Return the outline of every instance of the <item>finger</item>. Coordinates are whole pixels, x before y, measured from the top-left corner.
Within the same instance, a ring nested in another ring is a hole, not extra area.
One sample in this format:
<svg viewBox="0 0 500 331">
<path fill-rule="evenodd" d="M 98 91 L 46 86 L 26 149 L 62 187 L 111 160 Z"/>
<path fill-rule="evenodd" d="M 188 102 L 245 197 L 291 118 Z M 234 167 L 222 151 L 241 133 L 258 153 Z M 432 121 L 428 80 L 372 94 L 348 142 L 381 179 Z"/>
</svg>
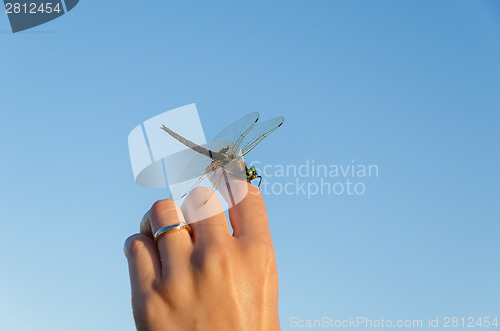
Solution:
<svg viewBox="0 0 500 331">
<path fill-rule="evenodd" d="M 217 240 L 223 240 L 231 237 L 227 220 L 220 202 L 213 190 L 203 187 L 197 187 L 190 192 L 181 207 L 182 211 L 187 222 L 191 225 L 193 232 L 193 238 L 195 243 Z"/>
<path fill-rule="evenodd" d="M 233 228 L 233 237 L 242 238 L 246 237 L 251 238 L 266 237 L 266 238 L 270 236 L 269 224 L 265 204 L 259 189 L 249 183 L 246 183 L 248 192 L 242 201 L 229 209 L 229 216 L 231 224 Z"/>
<path fill-rule="evenodd" d="M 162 267 L 162 276 L 167 277 L 173 274 L 181 274 L 187 272 L 189 263 L 189 257 L 193 248 L 193 244 L 189 232 L 185 229 L 167 232 L 158 238 L 156 244 L 158 249 Z M 156 201 L 151 208 L 146 214 L 141 222 L 140 232 L 152 238 L 155 232 L 162 228 L 180 223 L 184 221 L 182 213 L 179 207 L 171 199 Z"/>
<path fill-rule="evenodd" d="M 228 163 L 222 168 L 220 167 L 212 170 L 208 177 L 212 184 L 216 188 L 227 203 L 229 208 L 230 208 L 242 201 L 246 197 L 248 190 L 246 175 L 243 170 L 245 166 L 241 158 Z"/>
<path fill-rule="evenodd" d="M 140 234 L 135 234 L 126 239 L 124 246 L 124 252 L 128 262 L 131 285 L 133 295 L 147 293 L 153 289 L 153 284 L 161 275 L 161 268 L 157 250 L 151 238 Z"/>
<path fill-rule="evenodd" d="M 239 165 L 237 161 L 233 161 L 227 164 L 228 169 L 217 169 L 212 172 L 214 175 L 210 179 L 213 184 L 221 194 L 221 195 L 227 203 L 229 210 L 241 203 L 247 196 L 249 192 L 249 186 L 244 173 L 240 169 Z M 236 217 L 230 218 L 230 219 L 233 230 L 233 237 L 240 232 L 240 223 Z M 246 165 L 243 164 L 246 170 Z"/>
</svg>

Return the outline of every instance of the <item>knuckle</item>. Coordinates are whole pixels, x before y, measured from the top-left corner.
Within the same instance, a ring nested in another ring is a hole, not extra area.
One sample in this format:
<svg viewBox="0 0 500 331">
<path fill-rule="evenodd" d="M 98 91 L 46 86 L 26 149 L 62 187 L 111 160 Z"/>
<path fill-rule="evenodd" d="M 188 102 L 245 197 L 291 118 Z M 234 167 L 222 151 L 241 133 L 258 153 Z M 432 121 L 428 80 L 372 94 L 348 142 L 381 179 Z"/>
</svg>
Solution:
<svg viewBox="0 0 500 331">
<path fill-rule="evenodd" d="M 134 235 L 130 237 L 125 241 L 124 250 L 126 255 L 134 255 L 145 248 L 146 244 L 145 240 L 147 239 L 142 236 L 143 235 Z"/>
<path fill-rule="evenodd" d="M 161 302 L 155 296 L 151 295 L 150 296 L 132 297 L 133 308 L 133 312 L 134 318 L 139 319 L 150 320 L 156 316 L 160 313 L 159 308 L 162 307 Z"/>
<path fill-rule="evenodd" d="M 203 270 L 211 270 L 213 269 L 221 271 L 226 269 L 231 263 L 233 256 L 233 251 L 230 245 L 223 243 L 217 242 L 213 242 L 194 253 L 192 260 L 195 266 Z"/>
<path fill-rule="evenodd" d="M 190 194 L 196 195 L 197 194 L 202 194 L 211 193 L 212 190 L 209 188 L 201 186 L 200 186 L 191 190 Z"/>
<path fill-rule="evenodd" d="M 174 296 L 176 289 L 175 282 L 173 278 L 174 277 L 165 277 L 159 281 L 157 285 L 156 290 L 161 296 L 166 297 Z"/>
<path fill-rule="evenodd" d="M 156 214 L 160 214 L 166 211 L 171 210 L 176 208 L 175 205 L 176 205 L 174 201 L 170 199 L 165 199 L 163 200 L 159 200 L 154 203 L 150 209 L 152 213 Z"/>
<path fill-rule="evenodd" d="M 178 308 L 177 306 L 182 304 L 187 301 L 190 296 L 192 296 L 191 289 L 194 287 L 191 284 L 190 277 L 168 277 L 161 280 L 157 285 L 156 292 L 162 299 L 165 302 L 172 308 Z M 183 282 L 184 286 L 178 286 Z"/>
<path fill-rule="evenodd" d="M 272 240 L 269 236 L 262 236 L 262 237 L 254 241 L 249 245 L 248 249 L 251 253 L 259 257 L 263 261 L 274 261 L 275 257 L 275 253 L 274 246 Z"/>
<path fill-rule="evenodd" d="M 215 244 L 211 249 L 207 251 L 205 266 L 210 270 L 214 270 L 218 272 L 226 273 L 230 268 L 232 264 L 233 257 L 233 253 L 229 245 Z"/>
<path fill-rule="evenodd" d="M 207 250 L 207 254 L 210 257 L 218 259 L 228 259 L 231 253 L 229 248 L 227 244 L 222 243 L 218 242 L 215 242 L 211 244 Z"/>
<path fill-rule="evenodd" d="M 141 239 L 137 238 L 135 239 L 134 239 L 130 242 L 128 247 L 128 251 L 133 253 L 141 250 L 145 247 L 145 243 Z"/>
<path fill-rule="evenodd" d="M 257 186 L 250 184 L 248 184 L 248 190 L 249 194 L 255 195 L 259 195 L 261 194 L 260 190 Z"/>
<path fill-rule="evenodd" d="M 199 201 L 204 199 L 208 199 L 212 194 L 212 190 L 206 187 L 197 187 L 193 189 L 192 189 L 189 194 L 186 200 L 188 203 L 194 201 Z"/>
</svg>

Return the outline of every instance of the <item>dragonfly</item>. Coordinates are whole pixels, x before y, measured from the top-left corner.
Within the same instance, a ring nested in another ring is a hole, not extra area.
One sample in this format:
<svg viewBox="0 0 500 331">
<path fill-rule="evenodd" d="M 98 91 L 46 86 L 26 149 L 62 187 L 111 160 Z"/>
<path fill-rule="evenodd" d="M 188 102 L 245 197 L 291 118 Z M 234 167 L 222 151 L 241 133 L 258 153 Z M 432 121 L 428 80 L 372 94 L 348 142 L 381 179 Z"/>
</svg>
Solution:
<svg viewBox="0 0 500 331">
<path fill-rule="evenodd" d="M 248 167 L 243 157 L 256 147 L 261 141 L 272 133 L 284 123 L 284 116 L 277 117 L 258 124 L 259 115 L 256 111 L 239 119 L 222 130 L 210 143 L 210 149 L 192 142 L 164 125 L 160 126 L 162 130 L 194 152 L 194 157 L 190 160 L 177 180 L 171 191 L 173 201 L 181 199 L 208 177 L 212 185 L 212 193 L 216 191 L 224 178 L 229 190 L 228 177 L 244 180 L 250 183 L 259 178 L 259 189 L 262 179 L 254 166 Z"/>
</svg>

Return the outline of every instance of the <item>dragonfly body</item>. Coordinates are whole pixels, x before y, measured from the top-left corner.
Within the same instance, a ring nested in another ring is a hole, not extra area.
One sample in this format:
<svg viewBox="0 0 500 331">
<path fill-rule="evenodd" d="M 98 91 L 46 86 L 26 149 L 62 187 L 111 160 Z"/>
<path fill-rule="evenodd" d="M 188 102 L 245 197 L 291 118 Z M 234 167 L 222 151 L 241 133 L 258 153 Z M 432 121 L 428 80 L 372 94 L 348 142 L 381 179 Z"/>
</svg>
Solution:
<svg viewBox="0 0 500 331">
<path fill-rule="evenodd" d="M 245 172 L 247 182 L 251 183 L 251 182 L 259 177 L 260 181 L 258 185 L 260 188 L 260 185 L 262 178 L 258 173 L 254 166 L 248 167 L 246 163 L 242 158 L 234 155 L 229 155 L 221 160 L 215 160 L 211 162 L 212 170 L 215 170 L 220 167 L 221 168 L 225 168 L 226 165 L 230 163 L 236 163 L 238 166 L 238 172 Z"/>
<path fill-rule="evenodd" d="M 282 125 L 284 121 L 284 117 L 278 117 L 256 125 L 259 117 L 258 113 L 251 113 L 240 119 L 224 129 L 211 143 L 212 148 L 208 149 L 193 142 L 173 131 L 164 125 L 160 128 L 171 136 L 192 150 L 198 153 L 199 156 L 194 158 L 188 165 L 185 172 L 178 180 L 179 184 L 187 181 L 188 185 L 182 185 L 178 192 L 172 192 L 173 199 L 182 198 L 204 178 L 210 173 L 215 174 L 217 169 L 222 169 L 222 176 L 215 180 L 211 179 L 215 190 L 223 178 L 227 181 L 227 174 L 233 175 L 233 177 L 244 179 L 249 183 L 258 178 L 260 179 L 259 188 L 262 181 L 262 177 L 258 173 L 255 167 L 248 167 L 243 158 L 244 156 L 272 132 Z"/>
<path fill-rule="evenodd" d="M 244 171 L 246 175 L 247 179 L 249 183 L 259 177 L 262 181 L 262 177 L 258 175 L 256 168 L 252 166 L 249 169 L 243 159 L 237 155 L 231 154 L 227 154 L 231 146 L 226 146 L 217 152 L 207 149 L 192 142 L 170 129 L 162 125 L 162 129 L 168 133 L 173 137 L 188 147 L 204 155 L 208 155 L 212 160 L 210 166 L 210 170 L 214 171 L 218 168 L 223 168 L 231 162 L 236 162 L 238 165 L 239 171 Z M 260 181 L 259 184 L 260 187 Z"/>
</svg>

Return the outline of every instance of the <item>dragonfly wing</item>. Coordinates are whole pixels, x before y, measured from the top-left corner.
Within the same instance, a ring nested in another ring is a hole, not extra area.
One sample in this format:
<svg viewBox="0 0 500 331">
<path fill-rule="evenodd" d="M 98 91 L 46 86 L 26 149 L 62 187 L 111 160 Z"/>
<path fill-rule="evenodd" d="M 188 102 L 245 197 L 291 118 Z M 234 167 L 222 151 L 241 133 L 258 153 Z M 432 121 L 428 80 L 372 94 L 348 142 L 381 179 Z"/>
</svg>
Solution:
<svg viewBox="0 0 500 331">
<path fill-rule="evenodd" d="M 239 157 L 236 157 L 228 163 L 224 165 L 224 169 L 226 173 L 231 175 L 233 180 L 245 180 L 246 182 L 246 173 L 245 164 L 243 158 Z"/>
<path fill-rule="evenodd" d="M 177 165 L 179 160 L 175 159 L 172 161 L 166 161 L 171 163 L 176 166 L 169 167 L 167 162 L 166 164 L 168 181 L 171 187 L 173 200 L 181 199 L 183 197 L 192 189 L 198 185 L 206 176 L 209 171 L 210 173 L 212 160 L 204 155 L 192 152 L 192 156 L 187 163 L 181 162 L 183 165 Z M 176 173 L 170 169 L 181 167 L 185 164 L 187 164 Z"/>
<path fill-rule="evenodd" d="M 256 125 L 259 118 L 259 114 L 255 112 L 247 115 L 228 126 L 217 135 L 211 143 L 212 151 L 227 155 L 234 155 L 237 157 L 224 165 L 222 171 L 231 175 L 234 179 L 246 181 L 246 174 L 244 162 L 241 157 L 245 155 L 271 133 L 284 123 L 284 117 L 278 117 Z M 200 185 L 207 176 L 210 181 L 213 190 L 217 189 L 221 182 L 219 171 L 211 168 L 212 159 L 203 154 L 198 153 L 193 157 L 179 176 L 174 177 L 172 191 L 172 198 L 175 200 L 183 198 L 194 188 Z"/>
<path fill-rule="evenodd" d="M 256 111 L 245 116 L 231 124 L 221 131 L 213 140 L 210 144 L 213 151 L 219 152 L 228 146 L 230 148 L 225 153 L 234 153 L 245 136 L 252 129 L 259 118 L 259 115 Z"/>
<path fill-rule="evenodd" d="M 172 200 L 178 200 L 183 198 L 188 195 L 190 191 L 197 187 L 207 176 L 208 175 L 204 175 L 197 178 L 192 179 L 188 181 L 177 183 L 175 184 L 171 190 Z"/>
<path fill-rule="evenodd" d="M 222 176 L 220 170 L 212 170 L 208 167 L 203 175 L 186 181 L 175 184 L 172 190 L 172 194 L 173 200 L 181 199 L 185 197 L 194 189 L 199 186 L 207 187 L 214 191 L 218 188 L 217 187 L 221 180 Z M 206 200 L 208 200 L 212 196 L 212 192 Z"/>
<path fill-rule="evenodd" d="M 206 204 L 212 197 L 219 186 L 223 178 L 223 175 L 219 175 L 221 174 L 217 175 L 213 175 L 215 176 L 211 178 L 212 186 L 211 191 L 208 195 L 203 203 L 204 204 Z"/>
<path fill-rule="evenodd" d="M 284 121 L 284 117 L 277 117 L 258 124 L 254 126 L 250 132 L 246 134 L 239 145 L 239 147 L 241 150 L 240 155 L 243 156 L 249 152 L 256 146 L 266 137 L 282 125 Z"/>
<path fill-rule="evenodd" d="M 216 168 L 212 168 L 212 160 L 200 154 L 196 154 L 191 160 L 181 174 L 176 180 L 172 180 L 171 191 L 173 201 L 184 198 L 190 191 L 198 186 L 204 186 L 216 190 L 221 182 L 222 173 L 230 174 L 233 181 L 236 180 L 246 180 L 246 176 L 245 165 L 242 158 L 237 157 L 224 165 Z"/>
<path fill-rule="evenodd" d="M 179 175 L 174 176 L 171 179 L 173 183 L 177 183 L 189 180 L 203 176 L 207 173 L 207 169 L 210 165 L 212 161 L 211 159 L 201 154 L 193 153 L 193 157 L 182 170 Z"/>
<path fill-rule="evenodd" d="M 243 160 L 240 157 L 239 162 L 231 162 L 223 167 L 218 168 L 211 177 L 210 180 L 213 185 L 214 191 L 217 189 L 228 205 L 229 208 L 242 201 L 248 191 L 248 186 L 244 169 L 245 169 Z"/>
<path fill-rule="evenodd" d="M 220 205 L 223 200 L 218 201 L 218 196 L 215 191 L 218 190 L 222 197 L 227 203 L 227 207 L 230 208 L 241 201 L 248 190 L 242 191 L 235 181 L 222 166 L 215 171 L 209 175 L 209 180 L 212 185 L 210 190 L 201 192 L 193 197 L 188 196 L 181 208 L 185 213 L 191 224 L 216 215 L 220 213 Z M 244 189 L 247 189 L 246 184 Z"/>
</svg>

